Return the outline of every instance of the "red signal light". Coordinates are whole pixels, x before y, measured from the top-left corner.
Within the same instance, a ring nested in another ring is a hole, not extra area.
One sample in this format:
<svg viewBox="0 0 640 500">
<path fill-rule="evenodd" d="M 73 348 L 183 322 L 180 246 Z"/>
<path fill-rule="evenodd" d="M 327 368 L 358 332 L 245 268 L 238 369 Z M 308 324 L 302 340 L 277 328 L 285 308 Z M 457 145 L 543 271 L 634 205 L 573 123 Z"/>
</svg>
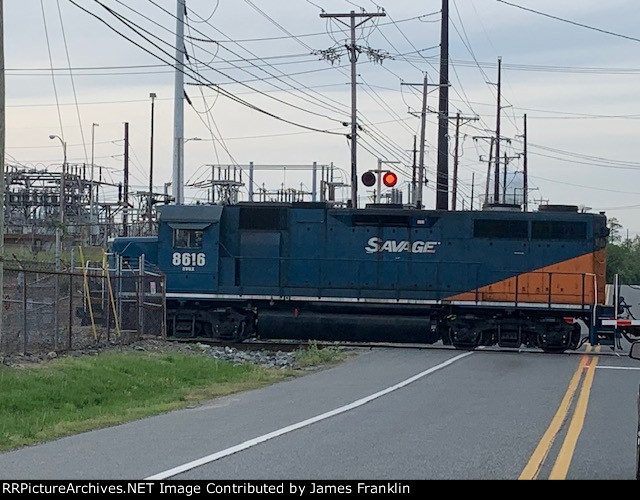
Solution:
<svg viewBox="0 0 640 500">
<path fill-rule="evenodd" d="M 362 182 L 365 186 L 369 187 L 373 186 L 376 182 L 376 178 L 374 173 L 370 171 L 368 171 L 363 174 L 361 178 Z"/>
<path fill-rule="evenodd" d="M 398 179 L 396 174 L 392 172 L 386 172 L 383 177 L 383 181 L 384 185 L 388 187 L 392 187 L 396 185 Z"/>
</svg>

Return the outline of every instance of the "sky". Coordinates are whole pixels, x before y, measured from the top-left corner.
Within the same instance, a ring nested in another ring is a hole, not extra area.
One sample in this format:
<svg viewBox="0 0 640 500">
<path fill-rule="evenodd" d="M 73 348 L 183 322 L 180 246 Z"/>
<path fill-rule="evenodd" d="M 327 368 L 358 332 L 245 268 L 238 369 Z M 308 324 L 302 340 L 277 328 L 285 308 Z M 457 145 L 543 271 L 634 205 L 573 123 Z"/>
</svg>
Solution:
<svg viewBox="0 0 640 500">
<path fill-rule="evenodd" d="M 349 33 L 338 21 L 321 17 L 320 13 L 383 12 L 387 15 L 370 19 L 357 30 L 358 58 L 358 174 L 377 167 L 378 158 L 399 174 L 399 186 L 406 193 L 411 174 L 413 140 L 420 132 L 421 87 L 408 84 L 439 80 L 440 0 L 294 0 L 187 0 L 186 48 L 189 59 L 185 81 L 185 198 L 188 203 L 207 199 L 207 189 L 198 185 L 211 178 L 211 165 L 282 165 L 289 169 L 256 171 L 255 187 L 311 189 L 311 173 L 293 166 L 334 165 L 336 181 L 350 182 L 350 146 L 346 136 L 351 118 L 349 59 L 344 49 Z M 510 175 L 523 169 L 523 122 L 527 114 L 529 196 L 534 209 L 537 203 L 571 204 L 616 218 L 631 237 L 640 234 L 640 161 L 637 154 L 640 137 L 640 3 L 636 0 L 511 0 L 450 0 L 450 114 L 473 118 L 460 127 L 458 208 L 469 208 L 473 189 L 476 210 L 485 192 L 489 138 L 496 126 L 497 59 L 502 59 L 501 154 L 508 153 Z M 174 80 L 175 0 L 4 0 L 7 126 L 6 163 L 30 168 L 60 170 L 62 145 L 48 135 L 59 135 L 66 143 L 69 163 L 90 164 L 92 155 L 104 181 L 117 184 L 123 177 L 124 123 L 130 123 L 131 192 L 148 190 L 150 154 L 151 93 L 155 93 L 154 190 L 161 193 L 172 177 Z M 430 86 L 427 101 L 425 206 L 434 209 L 438 89 Z M 359 205 L 371 200 L 372 190 L 359 185 Z M 452 120 L 449 153 L 453 154 L 454 129 Z M 338 197 L 349 198 L 349 188 L 339 189 Z M 114 197 L 114 189 L 105 188 L 104 195 Z M 323 55 L 341 56 L 331 63 Z"/>
</svg>

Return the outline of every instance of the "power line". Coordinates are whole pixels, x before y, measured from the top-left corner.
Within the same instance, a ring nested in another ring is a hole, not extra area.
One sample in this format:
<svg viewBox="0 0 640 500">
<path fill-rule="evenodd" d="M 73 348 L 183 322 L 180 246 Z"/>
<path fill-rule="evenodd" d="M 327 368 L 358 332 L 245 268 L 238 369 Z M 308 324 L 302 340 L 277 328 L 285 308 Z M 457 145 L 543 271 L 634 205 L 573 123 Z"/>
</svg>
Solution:
<svg viewBox="0 0 640 500">
<path fill-rule="evenodd" d="M 55 78 L 53 70 L 51 74 L 54 92 L 56 103 L 61 136 L 64 142 L 64 130 L 61 112 L 60 110 L 58 94 L 56 85 Z M 40 0 L 41 7 L 47 46 L 50 65 L 53 68 L 53 62 L 51 53 L 51 49 L 47 26 L 45 11 L 44 6 L 44 0 Z"/>
<path fill-rule="evenodd" d="M 259 93 L 288 106 L 301 111 L 341 123 L 342 123 L 342 119 L 336 119 L 324 114 L 314 112 L 308 109 L 297 106 L 288 102 L 269 95 L 259 90 L 247 85 L 246 82 L 242 82 L 232 77 L 218 69 L 211 67 L 209 63 L 205 63 L 197 59 L 194 54 L 193 59 L 199 63 L 214 70 L 229 79 Z M 175 35 L 175 33 L 156 22 L 152 20 L 147 16 L 132 8 L 124 4 L 119 0 L 116 1 L 135 13 L 148 20 L 167 31 Z M 142 27 L 135 23 L 130 23 L 148 34 L 161 41 L 170 45 L 166 42 Z M 309 101 L 293 94 L 289 91 L 281 88 L 270 82 L 267 82 L 271 85 L 280 90 L 309 102 Z M 174 17 L 175 15 L 164 9 L 152 0 L 149 0 L 152 4 Z M 254 74 L 244 69 L 244 71 L 255 77 L 259 81 L 264 81 L 264 78 L 259 78 Z M 122 20 L 122 16 L 116 13 L 116 17 L 124 23 L 129 24 Z M 199 46 L 197 47 L 212 55 L 216 55 Z M 233 53 L 235 56 L 240 56 L 229 49 L 225 49 Z M 200 77 L 200 71 L 194 72 Z M 318 103 L 310 102 L 315 105 Z M 101 3 L 97 0 L 94 0 L 98 3 Z M 196 30 L 200 33 L 200 31 Z M 192 45 L 196 45 L 192 43 Z"/>
<path fill-rule="evenodd" d="M 640 39 L 617 33 L 580 23 L 570 20 L 562 18 L 539 11 L 508 2 L 504 0 L 497 0 L 498 2 L 527 11 L 546 17 L 570 24 L 588 29 L 610 35 L 626 39 L 633 41 L 640 42 Z"/>
<path fill-rule="evenodd" d="M 266 65 L 271 67 L 280 73 L 283 77 L 288 78 L 294 82 L 296 86 L 294 86 L 284 81 L 278 76 L 268 72 L 265 70 L 261 70 L 273 77 L 285 84 L 290 86 L 296 90 L 301 92 L 301 89 L 311 90 L 311 87 L 305 85 L 293 78 L 292 74 L 287 75 L 283 71 L 268 63 Z M 320 96 L 324 105 L 325 109 L 330 109 L 341 113 L 345 111 L 337 107 L 330 103 L 333 103 L 344 108 L 343 104 L 337 101 L 327 97 L 320 93 L 314 91 L 313 94 Z M 256 59 L 266 62 L 266 60 L 259 57 L 253 52 L 240 44 L 236 43 L 239 47 L 247 52 Z M 207 22 L 208 25 L 222 35 L 228 38 L 230 38 L 219 29 Z M 313 101 L 304 100 L 319 106 L 321 105 L 313 99 L 315 98 L 304 92 L 301 93 L 309 96 Z M 225 47 L 223 48 L 237 55 L 236 53 Z M 265 81 L 265 78 L 261 78 L 260 81 Z"/>
<path fill-rule="evenodd" d="M 335 135 L 343 135 L 312 127 L 295 122 L 281 117 L 265 110 L 233 95 L 218 86 L 201 75 L 196 75 L 200 79 L 206 81 L 216 88 L 216 90 L 226 97 L 253 110 L 288 124 L 317 132 Z M 135 45 L 155 58 L 161 60 L 173 68 L 178 69 L 176 65 L 176 59 L 158 46 L 135 30 L 130 28 L 148 43 L 154 46 L 175 62 L 167 62 L 155 53 L 144 47 L 132 39 L 120 32 L 99 16 L 79 5 L 73 0 L 67 0 L 81 10 L 95 18 L 104 24 L 110 29 L 126 40 Z M 98 0 L 93 0 L 98 4 L 102 5 Z M 190 75 L 183 71 L 187 76 L 194 77 Z M 103 5 L 104 8 L 109 10 L 109 8 Z"/>
<path fill-rule="evenodd" d="M 86 144 L 80 111 L 78 103 L 77 95 L 73 71 L 69 69 L 69 73 L 73 94 L 78 122 L 85 156 L 85 160 L 88 165 L 89 159 Z M 57 7 L 61 28 L 61 32 L 65 48 L 65 50 L 68 66 L 71 67 L 71 63 L 65 29 L 59 0 L 56 0 Z"/>
</svg>

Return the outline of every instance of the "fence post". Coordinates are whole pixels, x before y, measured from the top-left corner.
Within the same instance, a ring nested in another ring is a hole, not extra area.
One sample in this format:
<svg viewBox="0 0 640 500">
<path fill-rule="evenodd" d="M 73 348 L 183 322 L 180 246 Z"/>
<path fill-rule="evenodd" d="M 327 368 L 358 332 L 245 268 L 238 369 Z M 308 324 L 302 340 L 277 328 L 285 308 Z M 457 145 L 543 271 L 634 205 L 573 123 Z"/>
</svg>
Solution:
<svg viewBox="0 0 640 500">
<path fill-rule="evenodd" d="M 118 318 L 122 319 L 122 288 L 123 256 L 117 256 L 117 303 L 116 310 L 115 314 L 116 314 Z"/>
<path fill-rule="evenodd" d="M 108 297 L 105 304 L 103 300 L 104 307 L 103 311 L 106 311 L 106 326 L 107 342 L 110 342 L 110 336 L 111 306 L 111 302 Z M 106 281 L 111 279 L 107 272 L 103 277 L 103 287 Z M 110 283 L 107 283 L 106 286 L 110 288 Z"/>
<path fill-rule="evenodd" d="M 162 335 L 166 340 L 167 334 L 167 317 L 166 294 L 166 275 L 162 273 L 161 277 L 162 297 Z"/>
<path fill-rule="evenodd" d="M 68 318 L 69 322 L 68 327 L 68 350 L 72 349 L 73 320 L 73 271 L 71 266 L 68 273 L 69 279 L 69 303 Z"/>
<path fill-rule="evenodd" d="M 144 332 L 144 267 L 145 263 L 144 254 L 139 257 L 139 270 L 138 275 L 136 280 L 137 284 L 137 290 L 138 314 L 137 328 L 138 340 Z"/>
</svg>

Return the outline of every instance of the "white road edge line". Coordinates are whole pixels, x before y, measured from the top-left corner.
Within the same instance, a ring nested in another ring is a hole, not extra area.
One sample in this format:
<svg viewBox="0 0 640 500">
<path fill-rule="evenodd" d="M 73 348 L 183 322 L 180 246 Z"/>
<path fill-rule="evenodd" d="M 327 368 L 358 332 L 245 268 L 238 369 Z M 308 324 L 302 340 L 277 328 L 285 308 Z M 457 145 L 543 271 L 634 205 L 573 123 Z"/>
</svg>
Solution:
<svg viewBox="0 0 640 500">
<path fill-rule="evenodd" d="M 466 352 L 435 366 L 417 374 L 395 385 L 349 404 L 319 415 L 247 441 L 242 443 L 196 460 L 150 476 L 145 480 L 162 480 L 215 461 L 255 446 L 272 439 L 294 431 L 311 425 L 315 423 L 354 409 L 366 404 L 374 400 L 406 386 L 420 379 L 452 364 L 457 361 L 474 353 L 472 352 Z"/>
<path fill-rule="evenodd" d="M 596 366 L 596 369 L 603 369 L 622 370 L 640 370 L 640 367 L 625 367 L 605 366 Z"/>
</svg>

